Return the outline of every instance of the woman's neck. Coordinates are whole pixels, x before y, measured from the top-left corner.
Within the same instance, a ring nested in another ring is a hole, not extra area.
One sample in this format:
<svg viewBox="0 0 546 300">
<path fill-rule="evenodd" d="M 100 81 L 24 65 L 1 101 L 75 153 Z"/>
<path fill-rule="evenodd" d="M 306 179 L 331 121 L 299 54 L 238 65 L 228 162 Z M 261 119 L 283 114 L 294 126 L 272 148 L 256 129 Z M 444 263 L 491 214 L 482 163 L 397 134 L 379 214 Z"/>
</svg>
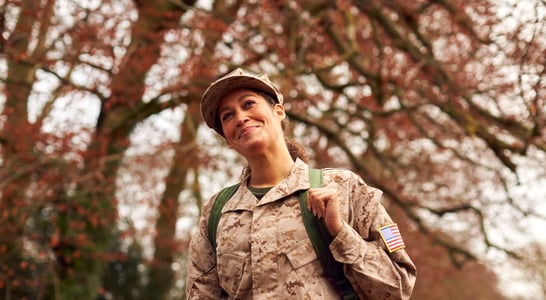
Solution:
<svg viewBox="0 0 546 300">
<path fill-rule="evenodd" d="M 258 157 L 254 157 L 248 161 L 251 172 L 249 184 L 254 187 L 272 187 L 288 176 L 292 168 L 294 163 L 287 149 L 286 151 L 272 155 L 265 155 Z"/>
</svg>

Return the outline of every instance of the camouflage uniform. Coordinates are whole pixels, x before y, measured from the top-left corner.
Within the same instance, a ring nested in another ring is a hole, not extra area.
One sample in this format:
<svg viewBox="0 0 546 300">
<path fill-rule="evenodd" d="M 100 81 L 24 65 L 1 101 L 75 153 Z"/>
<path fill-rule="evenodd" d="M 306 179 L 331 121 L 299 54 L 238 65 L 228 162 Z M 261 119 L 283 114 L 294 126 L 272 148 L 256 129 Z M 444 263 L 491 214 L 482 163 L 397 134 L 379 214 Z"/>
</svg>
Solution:
<svg viewBox="0 0 546 300">
<path fill-rule="evenodd" d="M 187 278 L 187 299 L 217 299 L 224 297 L 231 299 L 339 299 L 331 285 L 323 275 L 323 271 L 303 224 L 299 201 L 299 191 L 309 189 L 308 166 L 298 159 L 288 177 L 275 186 L 259 201 L 247 188 L 248 172 L 243 173 L 241 186 L 223 209 L 217 232 L 217 250 L 212 249 L 208 235 L 207 224 L 213 200 L 204 206 L 198 229 L 191 240 Z M 380 202 L 381 191 L 367 186 L 361 178 L 348 170 L 326 169 L 324 173 L 324 186 L 337 189 L 341 197 L 340 207 L 344 221 L 343 227 L 329 247 L 335 259 L 344 264 L 345 272 L 361 299 L 408 299 L 415 283 L 416 268 L 404 249 L 389 254 L 377 229 L 393 222 Z"/>
</svg>

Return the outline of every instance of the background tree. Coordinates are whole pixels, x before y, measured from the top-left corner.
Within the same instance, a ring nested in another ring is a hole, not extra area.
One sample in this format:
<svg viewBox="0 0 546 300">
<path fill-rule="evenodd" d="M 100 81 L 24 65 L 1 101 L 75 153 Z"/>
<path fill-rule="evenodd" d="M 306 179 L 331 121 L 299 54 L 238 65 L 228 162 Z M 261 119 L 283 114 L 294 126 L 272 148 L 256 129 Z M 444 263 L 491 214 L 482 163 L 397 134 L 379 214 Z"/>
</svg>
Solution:
<svg viewBox="0 0 546 300">
<path fill-rule="evenodd" d="M 242 162 L 221 159 L 233 157 L 219 138 L 202 126 L 199 110 L 200 95 L 213 79 L 239 65 L 266 72 L 282 89 L 290 115 L 292 135 L 308 147 L 315 166 L 351 167 L 371 185 L 383 189 L 389 210 L 400 212 L 398 217 L 411 239 L 428 241 L 435 251 L 408 241 L 421 273 L 452 278 L 453 266 L 482 275 L 492 287 L 497 278 L 481 264 L 490 253 L 520 258 L 515 249 L 530 236 L 528 222 L 544 222 L 544 194 L 537 187 L 544 183 L 546 148 L 544 77 L 546 38 L 544 1 L 529 0 L 516 2 L 439 0 L 419 1 L 235 1 L 214 1 L 207 7 L 193 1 L 58 1 L 5 0 L 0 11 L 2 62 L 0 69 L 3 108 L 0 123 L 0 292 L 8 298 L 62 299 L 107 297 L 156 299 L 183 296 L 184 253 L 201 204 L 219 187 L 236 180 Z M 461 276 L 432 296 L 447 299 L 455 292 L 447 287 L 470 286 Z M 444 263 L 449 257 L 450 265 L 434 265 L 439 255 Z M 424 289 L 417 287 L 416 296 L 427 297 Z"/>
<path fill-rule="evenodd" d="M 523 247 L 518 251 L 524 259 L 513 262 L 513 263 L 507 267 L 519 270 L 519 272 L 512 272 L 512 275 L 522 281 L 528 282 L 530 286 L 536 289 L 538 294 L 546 295 L 546 246 L 543 242 L 533 241 Z M 516 265 L 523 264 L 520 268 Z"/>
</svg>

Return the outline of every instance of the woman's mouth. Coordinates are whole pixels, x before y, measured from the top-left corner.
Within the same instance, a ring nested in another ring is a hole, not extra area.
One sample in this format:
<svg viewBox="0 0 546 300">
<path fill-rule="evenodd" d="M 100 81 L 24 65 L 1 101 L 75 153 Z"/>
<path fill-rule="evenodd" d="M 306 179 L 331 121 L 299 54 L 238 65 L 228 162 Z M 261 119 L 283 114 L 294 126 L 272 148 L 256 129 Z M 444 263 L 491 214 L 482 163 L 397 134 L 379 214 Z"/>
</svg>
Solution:
<svg viewBox="0 0 546 300">
<path fill-rule="evenodd" d="M 257 128 L 256 126 L 250 126 L 243 128 L 239 133 L 239 138 L 241 138 L 246 136 L 250 134 L 253 130 Z"/>
</svg>

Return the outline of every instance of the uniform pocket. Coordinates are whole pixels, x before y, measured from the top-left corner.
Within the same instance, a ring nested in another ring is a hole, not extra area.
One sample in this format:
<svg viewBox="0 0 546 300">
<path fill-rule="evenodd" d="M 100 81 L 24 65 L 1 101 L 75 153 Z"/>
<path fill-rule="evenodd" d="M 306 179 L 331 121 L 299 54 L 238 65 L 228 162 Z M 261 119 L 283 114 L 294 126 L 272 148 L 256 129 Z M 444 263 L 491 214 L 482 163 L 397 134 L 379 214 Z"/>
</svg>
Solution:
<svg viewBox="0 0 546 300">
<path fill-rule="evenodd" d="M 294 269 L 298 269 L 318 259 L 311 242 L 309 239 L 304 239 L 295 247 L 286 253 L 287 258 Z"/>
<path fill-rule="evenodd" d="M 243 256 L 231 254 L 218 254 L 217 265 L 217 269 L 219 277 L 220 286 L 232 297 L 236 298 L 240 291 L 246 290 L 251 287 L 251 282 L 249 276 L 250 272 L 246 269 L 249 265 L 249 256 L 247 255 Z"/>
<path fill-rule="evenodd" d="M 306 239 L 299 242 L 298 245 L 285 254 L 292 268 L 284 277 L 287 291 L 301 299 L 339 299 L 339 298 L 333 287 L 326 277 L 322 268 L 320 262 L 310 239 Z"/>
<path fill-rule="evenodd" d="M 320 263 L 310 240 L 308 239 L 303 239 L 297 243 L 297 245 L 284 254 L 288 262 L 287 268 L 283 272 L 282 277 L 284 281 L 284 287 L 288 294 L 300 299 L 314 299 L 321 295 L 329 295 L 324 292 L 324 284 L 326 284 L 323 277 L 323 272 Z"/>
</svg>

